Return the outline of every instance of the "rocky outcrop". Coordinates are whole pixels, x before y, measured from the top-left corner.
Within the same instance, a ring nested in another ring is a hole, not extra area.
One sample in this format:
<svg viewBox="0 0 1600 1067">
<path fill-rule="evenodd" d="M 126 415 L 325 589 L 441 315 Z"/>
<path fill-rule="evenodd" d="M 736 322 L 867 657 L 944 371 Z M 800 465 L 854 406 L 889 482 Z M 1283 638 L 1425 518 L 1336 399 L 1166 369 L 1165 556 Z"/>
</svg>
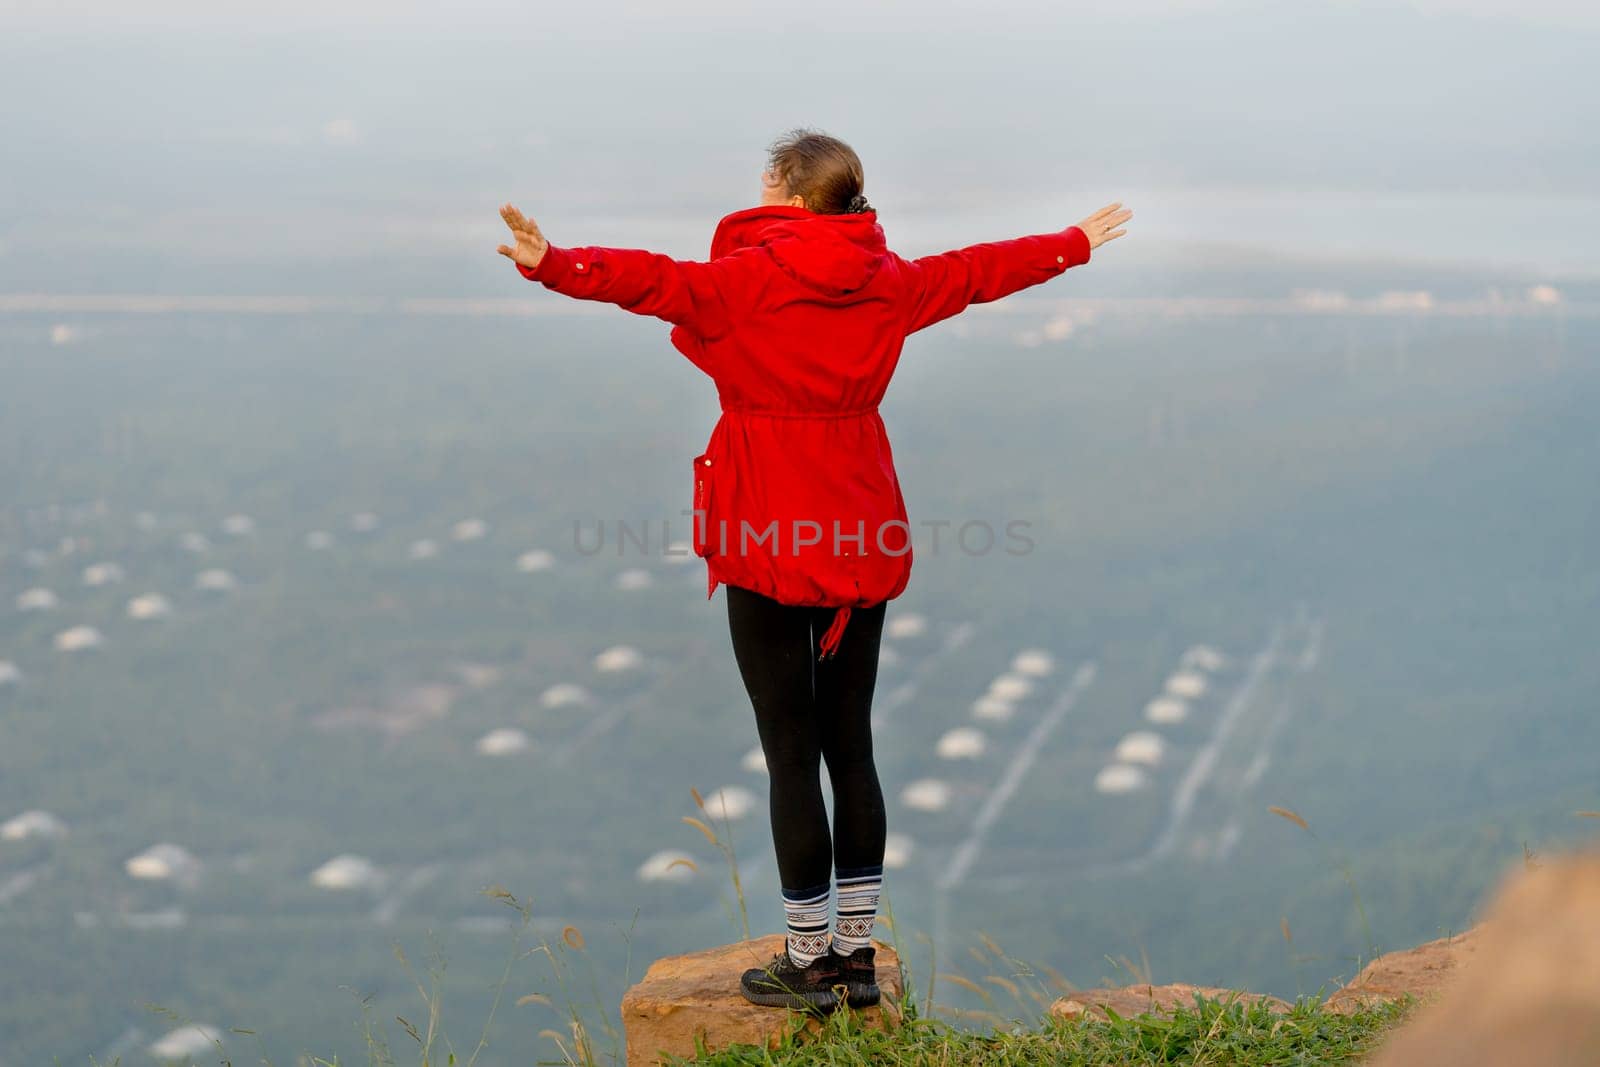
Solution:
<svg viewBox="0 0 1600 1067">
<path fill-rule="evenodd" d="M 1600 1063 L 1600 853 L 1593 851 L 1548 860 L 1532 871 L 1519 871 L 1504 879 L 1478 927 L 1472 931 L 1470 951 L 1452 969 L 1433 996 L 1384 1042 L 1368 1062 L 1368 1067 L 1575 1067 Z"/>
<path fill-rule="evenodd" d="M 1081 990 L 1055 1000 L 1049 1008 L 1050 1014 L 1059 1018 L 1076 1019 L 1086 1017 L 1107 1018 L 1106 1007 L 1120 1016 L 1126 1017 L 1146 1013 L 1170 1014 L 1178 1008 L 1193 1008 L 1195 995 L 1200 995 L 1210 1000 L 1236 1001 L 1244 1004 L 1264 1003 L 1272 1010 L 1287 1011 L 1290 1006 L 1281 999 L 1263 994 L 1248 993 L 1220 988 L 1173 983 L 1162 985 L 1141 984 L 1118 987 Z"/>
<path fill-rule="evenodd" d="M 1322 1003 L 1327 1010 L 1345 1012 L 1410 996 L 1418 1005 L 1366 1063 L 1366 1067 L 1567 1067 L 1600 1063 L 1600 848 L 1543 861 L 1534 869 L 1519 868 L 1504 878 L 1480 922 L 1466 931 L 1377 957 Z M 735 1043 L 775 1046 L 783 1032 L 804 1020 L 804 1032 L 816 1032 L 821 1021 L 795 1012 L 751 1005 L 739 994 L 738 979 L 744 968 L 762 965 L 784 946 L 783 933 L 657 961 L 622 1000 L 629 1067 L 655 1064 L 661 1051 L 692 1057 L 697 1033 L 711 1050 Z M 1074 991 L 1051 1004 L 1050 1015 L 1065 1019 L 1106 1018 L 1108 1009 L 1124 1017 L 1191 1007 L 1197 994 L 1208 999 L 1266 1005 L 1270 1011 L 1287 1011 L 1291 1005 L 1276 997 L 1205 986 L 1141 984 Z M 858 1011 L 865 1024 L 892 1029 L 899 1024 L 903 992 L 898 958 L 891 946 L 875 941 L 883 1006 Z"/>
<path fill-rule="evenodd" d="M 1464 960 L 1471 958 L 1479 942 L 1477 926 L 1465 932 L 1376 957 L 1351 980 L 1324 1000 L 1323 1008 L 1342 1014 L 1410 995 L 1424 1001 L 1437 994 Z M 1144 1013 L 1171 1014 L 1175 1009 L 1192 1007 L 1196 993 L 1210 1000 L 1266 1005 L 1271 1011 L 1289 1011 L 1291 1004 L 1277 997 L 1222 988 L 1175 983 L 1164 985 L 1141 984 L 1079 990 L 1053 1001 L 1049 1013 L 1060 1018 L 1106 1017 L 1105 1006 L 1124 1017 Z"/>
<path fill-rule="evenodd" d="M 1481 941 L 1479 925 L 1462 932 L 1374 958 L 1356 976 L 1322 1001 L 1323 1009 L 1343 1014 L 1410 996 L 1426 1002 L 1439 994 L 1462 964 L 1473 957 Z M 1148 1012 L 1170 1014 L 1177 1008 L 1192 1007 L 1196 993 L 1207 999 L 1266 1005 L 1272 1011 L 1288 1011 L 1291 1006 L 1284 1000 L 1271 996 L 1222 988 L 1177 983 L 1165 985 L 1141 984 L 1081 990 L 1055 1000 L 1049 1013 L 1060 1018 L 1106 1017 L 1105 1005 L 1123 1017 Z"/>
<path fill-rule="evenodd" d="M 1347 1014 L 1362 1008 L 1400 999 L 1409 994 L 1425 1002 L 1437 995 L 1463 964 L 1474 956 L 1481 942 L 1481 926 L 1475 926 L 1458 934 L 1427 942 L 1412 948 L 1380 955 L 1367 964 L 1352 980 L 1329 996 L 1323 1004 L 1329 1010 Z"/>
<path fill-rule="evenodd" d="M 785 934 L 779 933 L 688 954 L 658 959 L 624 996 L 620 1008 L 626 1035 L 626 1060 L 628 1067 L 658 1064 L 661 1052 L 693 1057 L 698 1034 L 710 1050 L 738 1043 L 775 1048 L 784 1032 L 801 1024 L 805 1033 L 814 1033 L 822 1023 L 817 1016 L 780 1008 L 758 1006 L 744 999 L 739 988 L 740 975 L 748 968 L 764 965 L 785 946 Z M 892 1029 L 899 1024 L 902 990 L 899 959 L 892 946 L 875 940 L 877 979 L 883 998 L 878 1006 L 848 1010 L 855 1012 L 862 1025 Z"/>
</svg>

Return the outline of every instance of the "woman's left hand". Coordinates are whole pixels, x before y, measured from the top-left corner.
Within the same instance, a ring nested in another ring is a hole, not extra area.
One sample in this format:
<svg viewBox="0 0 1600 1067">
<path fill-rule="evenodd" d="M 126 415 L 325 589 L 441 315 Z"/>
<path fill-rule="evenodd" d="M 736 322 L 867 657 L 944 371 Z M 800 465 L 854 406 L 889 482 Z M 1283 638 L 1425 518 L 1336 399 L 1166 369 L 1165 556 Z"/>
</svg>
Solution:
<svg viewBox="0 0 1600 1067">
<path fill-rule="evenodd" d="M 1089 239 L 1090 247 L 1094 249 L 1107 242 L 1126 234 L 1127 230 L 1115 228 L 1133 216 L 1131 209 L 1118 210 L 1121 206 L 1121 202 L 1113 202 L 1087 217 L 1078 224 Z"/>
<path fill-rule="evenodd" d="M 516 239 L 515 249 L 502 244 L 496 250 L 501 254 L 530 269 L 537 267 L 549 245 L 534 221 L 525 217 L 511 203 L 505 203 L 499 211 Z"/>
</svg>

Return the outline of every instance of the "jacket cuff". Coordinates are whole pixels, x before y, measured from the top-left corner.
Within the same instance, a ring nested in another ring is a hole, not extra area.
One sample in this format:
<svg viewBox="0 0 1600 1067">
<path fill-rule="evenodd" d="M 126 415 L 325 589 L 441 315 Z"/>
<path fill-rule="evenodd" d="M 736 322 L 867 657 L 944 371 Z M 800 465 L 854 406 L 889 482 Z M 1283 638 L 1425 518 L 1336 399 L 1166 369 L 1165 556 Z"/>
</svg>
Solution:
<svg viewBox="0 0 1600 1067">
<path fill-rule="evenodd" d="M 1067 241 L 1067 250 L 1063 253 L 1064 259 L 1060 265 L 1063 269 L 1088 263 L 1091 257 L 1091 248 L 1087 234 L 1077 225 L 1071 225 L 1062 232 Z"/>
<path fill-rule="evenodd" d="M 549 243 L 537 266 L 531 269 L 513 261 L 519 273 L 527 280 L 540 282 L 552 287 L 567 273 L 568 267 L 566 250 Z"/>
</svg>

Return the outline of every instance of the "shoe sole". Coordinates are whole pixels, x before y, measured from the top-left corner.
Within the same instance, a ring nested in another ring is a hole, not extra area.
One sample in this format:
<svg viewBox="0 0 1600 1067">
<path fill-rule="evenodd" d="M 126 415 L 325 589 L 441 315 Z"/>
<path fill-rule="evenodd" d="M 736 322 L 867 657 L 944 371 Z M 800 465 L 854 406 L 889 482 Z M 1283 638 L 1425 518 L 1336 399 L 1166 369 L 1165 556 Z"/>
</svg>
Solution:
<svg viewBox="0 0 1600 1067">
<path fill-rule="evenodd" d="M 841 976 L 839 983 L 847 986 L 846 1004 L 851 1007 L 869 1007 L 877 1005 L 880 1000 L 880 990 L 875 980 L 876 966 L 855 968 L 856 973 L 869 976 L 864 979 L 845 975 Z"/>
<path fill-rule="evenodd" d="M 867 985 L 863 983 L 851 982 L 846 985 L 848 989 L 846 1003 L 852 1007 L 868 1007 L 877 1005 L 880 1001 L 881 992 L 877 984 Z"/>
<path fill-rule="evenodd" d="M 830 1010 L 838 1005 L 838 997 L 833 992 L 824 992 L 801 994 L 785 992 L 757 993 L 741 989 L 742 995 L 749 1001 L 760 1006 L 785 1007 L 803 1010 L 810 1008 Z"/>
</svg>

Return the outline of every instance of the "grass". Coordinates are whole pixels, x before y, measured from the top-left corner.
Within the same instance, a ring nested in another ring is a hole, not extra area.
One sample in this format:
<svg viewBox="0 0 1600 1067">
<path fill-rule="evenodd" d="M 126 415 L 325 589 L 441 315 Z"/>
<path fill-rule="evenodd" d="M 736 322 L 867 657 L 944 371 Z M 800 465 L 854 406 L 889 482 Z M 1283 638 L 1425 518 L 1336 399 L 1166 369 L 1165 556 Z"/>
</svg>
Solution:
<svg viewBox="0 0 1600 1067">
<path fill-rule="evenodd" d="M 1386 1030 L 1406 1014 L 1410 1003 L 1397 1003 L 1344 1016 L 1324 1010 L 1315 999 L 1302 999 L 1289 1012 L 1275 1013 L 1263 1005 L 1196 997 L 1193 1006 L 1175 1010 L 1170 1016 L 1149 1014 L 1123 1018 L 1112 1012 L 1110 1019 L 1058 1020 L 1047 1017 L 1034 1024 L 992 1029 L 988 1034 L 959 1030 L 937 1020 L 915 1019 L 909 1011 L 904 1025 L 893 1033 L 862 1025 L 858 1015 L 846 1008 L 827 1017 L 818 1032 L 800 1038 L 801 1025 L 789 1025 L 774 1050 L 741 1044 L 710 1052 L 700 1046 L 694 1059 L 672 1057 L 663 1063 L 727 1067 L 748 1064 L 847 1067 L 885 1064 L 978 1067 L 1046 1064 L 1058 1067 L 1142 1067 L 1165 1064 L 1186 1067 L 1267 1067 L 1271 1065 L 1329 1065 L 1355 1063 Z"/>
<path fill-rule="evenodd" d="M 1372 933 L 1358 889 L 1355 884 L 1348 860 L 1341 854 L 1330 854 L 1332 860 L 1341 873 L 1352 894 L 1353 902 L 1362 928 L 1368 959 L 1375 958 L 1379 953 L 1373 938 Z M 1304 817 L 1292 810 L 1273 804 L 1266 810 L 1293 823 L 1298 826 L 1320 844 L 1324 844 Z"/>
<path fill-rule="evenodd" d="M 891 1031 L 866 1022 L 860 1012 L 843 1006 L 829 1013 L 786 1011 L 776 1048 L 740 1044 L 709 1051 L 701 1041 L 694 1057 L 670 1057 L 664 1064 L 733 1067 L 740 1065 L 947 1065 L 963 1067 L 1046 1064 L 1064 1067 L 1251 1067 L 1353 1064 L 1414 1006 L 1413 998 L 1343 1014 L 1326 1010 L 1319 997 L 1300 997 L 1286 1012 L 1243 1000 L 1203 998 L 1167 1013 L 1064 1019 L 1051 1015 L 1050 1005 L 1077 990 L 1051 967 L 1036 968 L 1008 954 L 987 935 L 978 935 L 989 955 L 972 948 L 972 955 L 991 971 L 976 981 L 938 968 L 930 938 L 930 975 L 919 1007 L 913 977 L 885 889 L 879 921 L 888 929 L 900 964 L 901 998 L 884 997 L 899 1014 L 901 1024 Z M 393 950 L 421 997 L 423 1012 L 394 1018 L 406 1036 L 399 1039 L 421 1067 L 475 1067 L 517 960 L 542 954 L 562 995 L 563 1029 L 541 1029 L 555 1057 L 533 1062 L 581 1067 L 624 1063 L 625 1036 L 601 997 L 582 932 L 568 924 L 558 939 L 523 948 L 532 917 L 531 906 L 500 886 L 490 886 L 483 893 L 513 909 L 522 918 L 476 1045 L 458 1052 L 444 1027 L 442 1005 L 445 965 L 437 946 L 430 946 L 425 985 L 398 943 Z M 720 835 L 699 791 L 689 790 L 704 818 L 686 817 L 727 859 L 738 910 L 732 918 L 744 940 L 750 937 L 744 896 L 727 819 Z M 372 1019 L 372 996 L 360 998 L 368 1067 L 395 1067 L 399 1063 L 381 1021 Z M 979 995 L 986 1010 L 963 1010 L 936 1003 L 936 978 Z M 535 1002 L 557 1008 L 551 996 L 533 992 L 516 1000 L 518 1008 Z M 339 1060 L 307 1055 L 298 1061 L 311 1067 L 343 1067 Z M 1289 809 L 1268 809 L 1310 832 L 1307 822 Z M 591 998 L 578 1002 L 579 970 L 586 970 Z M 1340 862 L 1364 925 L 1366 919 L 1346 864 Z M 939 1014 L 987 1027 L 987 1031 L 957 1028 Z M 213 1040 L 222 1067 L 233 1064 L 219 1037 Z M 178 1023 L 188 1022 L 164 1007 L 148 1007 Z M 590 1006 L 598 1013 L 596 1024 L 585 1019 Z M 1002 1006 L 994 991 L 1005 993 L 1011 1002 Z M 273 1067 L 262 1049 L 256 1062 Z M 229 1033 L 255 1036 L 252 1030 L 233 1028 Z M 1145 979 L 1130 965 L 1130 981 Z M 631 946 L 623 984 L 631 969 Z"/>
</svg>

